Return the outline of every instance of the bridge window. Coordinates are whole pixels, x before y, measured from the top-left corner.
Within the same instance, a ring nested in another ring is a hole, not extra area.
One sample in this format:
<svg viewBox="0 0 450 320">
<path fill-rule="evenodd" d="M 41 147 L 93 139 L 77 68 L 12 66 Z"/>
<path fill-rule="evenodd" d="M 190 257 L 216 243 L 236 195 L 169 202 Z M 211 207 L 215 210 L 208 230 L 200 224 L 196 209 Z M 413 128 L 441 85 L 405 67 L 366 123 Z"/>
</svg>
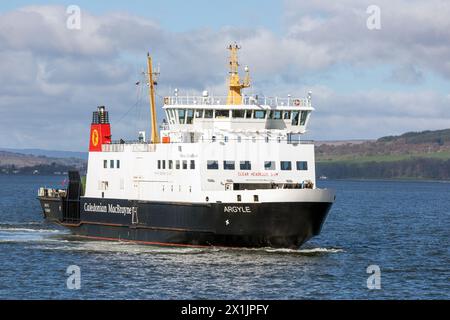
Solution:
<svg viewBox="0 0 450 320">
<path fill-rule="evenodd" d="M 229 118 L 230 110 L 215 110 L 215 118 Z"/>
<path fill-rule="evenodd" d="M 264 165 L 265 170 L 275 170 L 275 161 L 266 161 L 265 160 Z"/>
<path fill-rule="evenodd" d="M 203 118 L 203 111 L 205 110 L 201 109 L 198 109 L 200 110 L 195 110 L 195 118 Z"/>
<path fill-rule="evenodd" d="M 185 122 L 186 110 L 184 109 L 178 109 L 178 114 L 179 122 L 180 124 L 184 124 Z"/>
<path fill-rule="evenodd" d="M 180 160 L 176 160 L 176 169 L 179 170 L 180 168 Z"/>
<path fill-rule="evenodd" d="M 269 119 L 273 119 L 277 120 L 282 118 L 282 112 L 278 110 L 271 110 L 273 111 L 269 111 Z"/>
<path fill-rule="evenodd" d="M 112 168 L 113 170 L 114 166 L 114 160 L 110 160 L 110 168 Z"/>
<path fill-rule="evenodd" d="M 119 169 L 120 169 L 120 160 L 117 160 L 116 163 L 116 168 Z"/>
<path fill-rule="evenodd" d="M 169 160 L 168 163 L 168 169 L 171 169 L 169 170 L 173 169 L 173 160 Z"/>
<path fill-rule="evenodd" d="M 166 161 L 164 160 L 162 160 L 162 169 L 166 169 Z"/>
<path fill-rule="evenodd" d="M 245 113 L 246 113 L 246 117 L 247 119 L 251 119 L 252 117 L 253 110 L 246 110 Z"/>
<path fill-rule="evenodd" d="M 254 117 L 256 119 L 265 119 L 266 115 L 266 111 L 264 110 L 255 110 Z"/>
<path fill-rule="evenodd" d="M 194 170 L 195 168 L 195 160 L 190 160 L 190 169 Z"/>
<path fill-rule="evenodd" d="M 204 109 L 204 118 L 208 118 L 207 119 L 213 118 L 214 111 L 210 109 L 206 109 L 205 111 Z"/>
<path fill-rule="evenodd" d="M 218 168 L 218 161 L 210 160 L 208 160 L 207 163 L 207 169 L 210 170 L 217 170 Z"/>
<path fill-rule="evenodd" d="M 280 166 L 281 170 L 287 171 L 288 170 L 292 170 L 292 168 L 291 161 L 281 161 Z"/>
<path fill-rule="evenodd" d="M 283 119 L 288 120 L 289 120 L 291 116 L 291 112 L 289 111 L 284 111 L 283 114 Z"/>
<path fill-rule="evenodd" d="M 245 110 L 232 110 L 232 117 L 235 118 L 244 118 L 245 116 Z"/>
<path fill-rule="evenodd" d="M 298 161 L 296 162 L 297 170 L 308 170 L 308 166 L 307 161 Z"/>
<path fill-rule="evenodd" d="M 293 111 L 292 114 L 292 119 L 291 124 L 294 126 L 298 125 L 299 121 L 299 111 Z"/>
<path fill-rule="evenodd" d="M 160 169 L 161 169 L 161 160 L 158 160 L 157 163 L 157 168 Z"/>
<path fill-rule="evenodd" d="M 106 168 L 107 168 L 107 164 L 108 162 L 109 161 L 105 160 L 103 162 L 103 167 Z"/>
<path fill-rule="evenodd" d="M 186 170 L 188 169 L 188 165 L 187 160 L 183 160 L 183 169 Z"/>
<path fill-rule="evenodd" d="M 224 170 L 235 170 L 235 162 L 233 161 L 225 161 L 223 162 Z"/>
<path fill-rule="evenodd" d="M 186 123 L 187 124 L 191 124 L 193 123 L 194 111 L 195 110 L 189 109 L 187 110 Z"/>
<path fill-rule="evenodd" d="M 301 114 L 300 121 L 300 125 L 303 126 L 305 125 L 307 117 L 309 112 L 307 111 L 302 111 Z"/>
<path fill-rule="evenodd" d="M 251 162 L 249 161 L 240 161 L 240 170 L 251 170 Z"/>
</svg>

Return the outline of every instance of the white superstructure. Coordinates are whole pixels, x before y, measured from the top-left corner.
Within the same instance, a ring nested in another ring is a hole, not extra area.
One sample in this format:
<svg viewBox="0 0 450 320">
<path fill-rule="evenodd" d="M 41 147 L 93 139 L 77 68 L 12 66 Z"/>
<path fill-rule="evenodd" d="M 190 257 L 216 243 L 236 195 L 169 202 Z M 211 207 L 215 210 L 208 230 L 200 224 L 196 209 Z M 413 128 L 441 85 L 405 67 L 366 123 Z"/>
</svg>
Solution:
<svg viewBox="0 0 450 320">
<path fill-rule="evenodd" d="M 174 96 L 164 98 L 165 121 L 160 132 L 161 143 L 143 141 L 131 143 L 113 142 L 102 144 L 101 152 L 90 152 L 85 197 L 154 201 L 208 203 L 308 202 L 332 202 L 334 194 L 325 190 L 316 189 L 314 147 L 313 142 L 301 140 L 306 131 L 313 110 L 311 92 L 304 98 L 272 98 L 252 96 L 241 96 L 237 88 L 231 84 L 228 97 L 214 97 L 206 92 L 201 96 L 179 96 L 177 90 Z"/>
</svg>

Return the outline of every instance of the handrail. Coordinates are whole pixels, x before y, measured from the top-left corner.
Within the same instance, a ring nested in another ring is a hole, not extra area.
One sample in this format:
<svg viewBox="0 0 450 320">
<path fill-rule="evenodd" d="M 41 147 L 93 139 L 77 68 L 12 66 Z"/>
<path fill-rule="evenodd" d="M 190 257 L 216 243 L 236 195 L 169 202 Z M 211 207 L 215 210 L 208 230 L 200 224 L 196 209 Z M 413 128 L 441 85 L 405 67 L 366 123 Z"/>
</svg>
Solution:
<svg viewBox="0 0 450 320">
<path fill-rule="evenodd" d="M 215 143 L 235 141 L 241 142 L 244 141 L 251 141 L 255 142 L 258 141 L 262 141 L 266 142 L 269 140 L 280 142 L 286 142 L 292 144 L 313 144 L 315 140 L 304 140 L 290 139 L 275 137 L 270 137 L 269 139 L 263 138 L 241 137 L 240 139 L 236 138 L 231 138 L 227 137 L 227 139 L 220 137 L 214 137 L 210 138 L 199 138 L 194 141 L 181 142 L 173 141 L 169 142 L 172 144 L 207 142 Z M 139 146 L 152 145 L 147 142 L 125 141 L 113 141 L 109 144 L 103 144 L 104 150 L 102 151 L 124 151 L 124 148 L 114 148 L 114 146 Z"/>
<path fill-rule="evenodd" d="M 245 96 L 242 99 L 242 105 L 252 105 L 275 106 L 286 106 L 309 107 L 311 106 L 311 100 L 306 98 L 297 98 L 287 97 L 289 98 L 271 97 Z M 164 105 L 227 105 L 227 96 L 168 96 L 164 98 Z"/>
</svg>

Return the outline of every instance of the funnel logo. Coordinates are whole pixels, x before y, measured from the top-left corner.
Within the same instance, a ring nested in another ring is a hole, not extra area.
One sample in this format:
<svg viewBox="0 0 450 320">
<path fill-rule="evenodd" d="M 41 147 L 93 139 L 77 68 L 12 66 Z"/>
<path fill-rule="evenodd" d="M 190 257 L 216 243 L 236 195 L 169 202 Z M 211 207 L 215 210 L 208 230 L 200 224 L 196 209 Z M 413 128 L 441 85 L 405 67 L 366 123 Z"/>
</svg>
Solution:
<svg viewBox="0 0 450 320">
<path fill-rule="evenodd" d="M 95 148 L 98 145 L 99 141 L 99 134 L 97 130 L 98 129 L 94 129 L 92 133 L 92 143 Z"/>
</svg>

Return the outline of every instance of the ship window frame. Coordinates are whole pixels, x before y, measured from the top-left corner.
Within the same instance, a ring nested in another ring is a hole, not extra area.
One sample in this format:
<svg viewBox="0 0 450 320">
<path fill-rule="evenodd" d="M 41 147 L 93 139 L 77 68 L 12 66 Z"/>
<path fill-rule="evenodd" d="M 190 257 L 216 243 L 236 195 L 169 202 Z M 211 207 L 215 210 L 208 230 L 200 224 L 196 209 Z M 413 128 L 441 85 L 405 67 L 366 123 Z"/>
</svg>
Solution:
<svg viewBox="0 0 450 320">
<path fill-rule="evenodd" d="M 217 160 L 207 160 L 207 170 L 218 170 L 219 168 L 219 161 Z"/>
<path fill-rule="evenodd" d="M 183 170 L 187 170 L 188 168 L 188 164 L 187 160 L 183 160 L 182 163 L 182 168 Z"/>
<path fill-rule="evenodd" d="M 245 119 L 252 119 L 253 117 L 253 110 L 251 109 L 246 109 L 245 112 Z"/>
<path fill-rule="evenodd" d="M 180 170 L 181 167 L 180 160 L 176 160 L 175 166 L 176 170 Z"/>
<path fill-rule="evenodd" d="M 283 113 L 283 120 L 290 120 L 291 118 L 291 111 L 289 110 L 284 110 Z"/>
<path fill-rule="evenodd" d="M 232 118 L 237 119 L 241 119 L 245 118 L 246 113 L 245 111 L 247 110 L 237 109 L 233 109 L 231 113 L 232 113 Z"/>
<path fill-rule="evenodd" d="M 190 160 L 190 168 L 191 170 L 195 170 L 195 160 Z"/>
<path fill-rule="evenodd" d="M 277 120 L 281 120 L 283 116 L 283 112 L 282 114 L 281 110 L 270 110 L 270 118 L 268 119 Z"/>
<path fill-rule="evenodd" d="M 296 167 L 298 171 L 307 171 L 308 169 L 308 161 L 296 161 Z"/>
<path fill-rule="evenodd" d="M 309 111 L 301 111 L 300 120 L 300 126 L 304 126 L 306 123 L 309 113 Z"/>
<path fill-rule="evenodd" d="M 171 170 L 173 169 L 173 160 L 168 160 L 168 169 Z"/>
<path fill-rule="evenodd" d="M 284 161 L 280 161 L 280 170 L 283 171 L 292 171 L 292 161 L 288 161 L 286 160 Z M 288 164 L 288 167 L 283 166 L 286 164 Z"/>
<path fill-rule="evenodd" d="M 186 114 L 187 114 L 186 109 L 182 108 L 178 108 L 180 109 L 177 109 L 178 120 L 179 124 L 185 124 Z M 181 112 L 183 115 L 182 119 L 181 117 Z"/>
<path fill-rule="evenodd" d="M 108 168 L 108 160 L 104 160 L 103 163 L 103 168 L 106 169 Z"/>
<path fill-rule="evenodd" d="M 194 113 L 194 117 L 197 119 L 199 119 L 203 118 L 204 109 L 195 109 Z"/>
<path fill-rule="evenodd" d="M 194 110 L 192 109 L 187 109 L 186 111 L 186 115 L 185 124 L 193 124 L 194 118 Z M 191 112 L 191 116 L 190 114 Z"/>
<path fill-rule="evenodd" d="M 230 117 L 230 110 L 228 109 L 216 109 L 214 114 L 214 118 L 217 119 L 229 119 Z"/>
<path fill-rule="evenodd" d="M 262 120 L 266 119 L 267 115 L 267 111 L 265 110 L 255 110 L 254 115 L 254 119 Z M 259 113 L 262 113 L 263 115 L 262 117 L 258 116 Z"/>
<path fill-rule="evenodd" d="M 204 109 L 204 119 L 213 119 L 214 117 L 214 110 L 212 109 Z"/>
<path fill-rule="evenodd" d="M 119 169 L 120 169 L 120 164 L 121 166 L 120 160 L 116 160 L 116 168 Z"/>
<path fill-rule="evenodd" d="M 110 160 L 110 169 L 114 169 L 115 168 L 114 164 L 114 160 Z"/>
<path fill-rule="evenodd" d="M 166 160 L 162 160 L 162 169 L 165 170 L 166 168 Z"/>
<path fill-rule="evenodd" d="M 172 124 L 177 124 L 177 114 L 176 109 L 170 109 L 171 113 Z"/>
<path fill-rule="evenodd" d="M 161 169 L 161 160 L 157 160 L 157 169 Z"/>
<path fill-rule="evenodd" d="M 268 171 L 276 170 L 276 162 L 274 161 L 264 161 L 264 169 Z M 270 165 L 270 167 L 267 166 L 268 162 Z"/>
<path fill-rule="evenodd" d="M 302 111 L 298 110 L 294 110 L 293 112 L 292 110 L 292 114 L 291 125 L 293 126 L 297 126 L 299 124 L 300 112 Z"/>
<path fill-rule="evenodd" d="M 245 161 L 240 161 L 239 166 L 240 170 L 245 171 L 251 170 L 251 161 L 243 160 Z M 249 164 L 248 165 L 248 166 L 245 165 Z"/>
<path fill-rule="evenodd" d="M 223 163 L 223 169 L 226 170 L 235 170 L 235 161 L 231 160 L 224 160 Z"/>
</svg>

